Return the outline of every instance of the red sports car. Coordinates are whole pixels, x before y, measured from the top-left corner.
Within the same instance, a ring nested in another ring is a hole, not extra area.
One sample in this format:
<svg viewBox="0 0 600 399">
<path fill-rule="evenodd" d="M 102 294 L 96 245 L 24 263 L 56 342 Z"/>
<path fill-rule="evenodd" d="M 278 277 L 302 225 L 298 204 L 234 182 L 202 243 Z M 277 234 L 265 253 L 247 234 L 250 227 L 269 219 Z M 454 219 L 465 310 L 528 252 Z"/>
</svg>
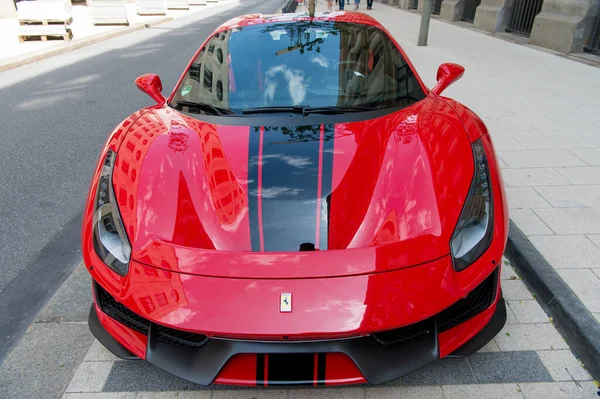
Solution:
<svg viewBox="0 0 600 399">
<path fill-rule="evenodd" d="M 135 83 L 158 103 L 131 115 L 114 130 L 103 149 L 91 185 L 82 231 L 83 257 L 93 279 L 94 300 L 89 322 L 93 335 L 120 358 L 141 358 L 171 373 L 199 384 L 275 385 L 282 384 L 328 385 L 385 382 L 402 376 L 441 358 L 473 354 L 503 327 L 507 315 L 500 287 L 500 268 L 508 230 L 507 205 L 498 163 L 490 137 L 483 121 L 468 108 L 439 94 L 465 71 L 457 64 L 441 64 L 434 89 L 426 88 L 400 46 L 375 19 L 357 12 L 337 12 L 309 17 L 305 15 L 248 15 L 228 21 L 201 45 L 169 98 L 163 98 L 161 80 L 155 75 L 142 75 Z"/>
</svg>

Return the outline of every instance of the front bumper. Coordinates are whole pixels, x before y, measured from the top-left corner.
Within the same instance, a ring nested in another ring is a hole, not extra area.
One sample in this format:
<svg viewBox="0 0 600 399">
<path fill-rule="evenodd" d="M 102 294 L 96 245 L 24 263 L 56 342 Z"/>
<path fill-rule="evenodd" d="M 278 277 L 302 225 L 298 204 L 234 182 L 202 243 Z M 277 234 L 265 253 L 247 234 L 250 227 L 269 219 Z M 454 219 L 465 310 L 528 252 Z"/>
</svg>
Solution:
<svg viewBox="0 0 600 399">
<path fill-rule="evenodd" d="M 351 338 L 304 341 L 270 341 L 231 339 L 205 336 L 172 329 L 146 320 L 117 302 L 96 283 L 95 287 L 96 301 L 91 310 L 89 324 L 92 332 L 100 342 L 119 357 L 130 359 L 141 357 L 160 368 L 187 380 L 203 385 L 214 383 L 228 383 L 244 385 L 327 384 L 368 383 L 377 384 L 396 379 L 445 356 L 467 356 L 477 351 L 499 332 L 506 320 L 506 311 L 499 287 L 499 267 L 464 298 L 442 312 L 420 322 L 397 329 Z M 232 361 L 245 355 L 253 355 L 255 359 L 245 363 L 238 361 L 237 370 Z M 327 370 L 345 369 L 334 376 Z M 352 361 L 344 363 L 343 356 Z"/>
</svg>

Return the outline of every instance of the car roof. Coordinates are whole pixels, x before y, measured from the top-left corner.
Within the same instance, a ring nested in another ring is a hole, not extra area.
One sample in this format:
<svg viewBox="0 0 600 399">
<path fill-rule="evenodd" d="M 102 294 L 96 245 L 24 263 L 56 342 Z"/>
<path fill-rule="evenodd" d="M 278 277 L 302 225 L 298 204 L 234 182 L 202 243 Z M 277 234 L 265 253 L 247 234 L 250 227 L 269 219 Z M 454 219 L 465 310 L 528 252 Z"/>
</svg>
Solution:
<svg viewBox="0 0 600 399">
<path fill-rule="evenodd" d="M 312 18 L 306 13 L 266 14 L 249 14 L 233 18 L 222 24 L 216 31 L 217 32 L 246 26 L 280 22 L 308 21 L 306 20 L 319 21 L 342 22 L 374 26 L 382 28 L 378 21 L 366 14 L 360 12 L 348 11 L 334 11 L 336 12 L 316 13 Z"/>
</svg>

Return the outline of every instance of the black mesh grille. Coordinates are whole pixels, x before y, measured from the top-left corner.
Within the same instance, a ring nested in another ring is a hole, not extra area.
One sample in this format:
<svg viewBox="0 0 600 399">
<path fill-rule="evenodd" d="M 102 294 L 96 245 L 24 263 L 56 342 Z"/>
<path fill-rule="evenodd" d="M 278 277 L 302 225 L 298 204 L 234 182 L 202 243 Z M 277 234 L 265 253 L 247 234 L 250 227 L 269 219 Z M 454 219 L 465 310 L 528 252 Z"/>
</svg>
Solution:
<svg viewBox="0 0 600 399">
<path fill-rule="evenodd" d="M 495 298 L 496 286 L 498 277 L 496 270 L 478 286 L 469 293 L 468 295 L 437 315 L 438 332 L 444 331 L 454 327 L 477 315 L 487 309 L 493 302 Z"/>
<path fill-rule="evenodd" d="M 112 318 L 128 327 L 145 335 L 148 335 L 151 322 L 143 317 L 138 315 L 123 305 L 118 302 L 96 282 L 95 289 L 98 304 L 102 311 Z M 196 350 L 200 348 L 208 342 L 209 338 L 202 334 L 198 334 L 172 329 L 161 325 L 155 324 L 157 338 L 161 341 L 188 350 Z"/>
<path fill-rule="evenodd" d="M 95 286 L 95 290 L 98 304 L 102 311 L 112 318 L 128 327 L 147 336 L 150 322 L 127 308 L 118 302 L 96 282 Z"/>
<path fill-rule="evenodd" d="M 209 338 L 204 335 L 173 329 L 159 325 L 156 325 L 157 338 L 161 341 L 187 350 L 198 350 L 208 342 Z"/>
<path fill-rule="evenodd" d="M 496 287 L 498 276 L 498 270 L 496 270 L 478 286 L 470 292 L 467 296 L 440 313 L 424 321 L 400 328 L 371 335 L 371 337 L 381 345 L 397 347 L 407 345 L 424 339 L 434 334 L 434 323 L 437 323 L 437 329 L 439 333 L 454 327 L 464 322 L 489 308 L 495 299 Z"/>
<path fill-rule="evenodd" d="M 424 339 L 434 334 L 434 330 L 433 319 L 431 318 L 424 321 L 400 328 L 379 333 L 372 335 L 372 338 L 380 344 L 385 346 L 396 347 L 404 346 Z"/>
</svg>

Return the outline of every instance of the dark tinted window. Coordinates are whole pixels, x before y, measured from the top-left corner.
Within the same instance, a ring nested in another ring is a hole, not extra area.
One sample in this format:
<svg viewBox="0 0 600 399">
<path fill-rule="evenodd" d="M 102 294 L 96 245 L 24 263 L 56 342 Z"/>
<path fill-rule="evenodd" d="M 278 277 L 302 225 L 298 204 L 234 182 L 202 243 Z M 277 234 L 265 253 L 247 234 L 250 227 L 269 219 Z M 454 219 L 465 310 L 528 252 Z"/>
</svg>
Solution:
<svg viewBox="0 0 600 399">
<path fill-rule="evenodd" d="M 210 51 L 201 51 L 175 93 L 173 103 L 180 101 L 204 102 L 214 106 L 239 112 L 243 109 L 275 106 L 346 107 L 391 108 L 404 107 L 424 98 L 425 94 L 405 60 L 386 34 L 376 27 L 347 23 L 313 22 L 275 23 L 252 26 L 222 32 L 210 39 L 206 46 Z M 215 81 L 222 82 L 215 91 L 212 86 L 213 74 Z M 204 77 L 203 84 L 198 83 L 199 75 Z"/>
<path fill-rule="evenodd" d="M 203 89 L 209 91 L 207 92 L 212 92 L 212 79 L 213 75 L 211 70 L 207 67 L 205 67 L 204 70 L 204 80 Z"/>
</svg>

